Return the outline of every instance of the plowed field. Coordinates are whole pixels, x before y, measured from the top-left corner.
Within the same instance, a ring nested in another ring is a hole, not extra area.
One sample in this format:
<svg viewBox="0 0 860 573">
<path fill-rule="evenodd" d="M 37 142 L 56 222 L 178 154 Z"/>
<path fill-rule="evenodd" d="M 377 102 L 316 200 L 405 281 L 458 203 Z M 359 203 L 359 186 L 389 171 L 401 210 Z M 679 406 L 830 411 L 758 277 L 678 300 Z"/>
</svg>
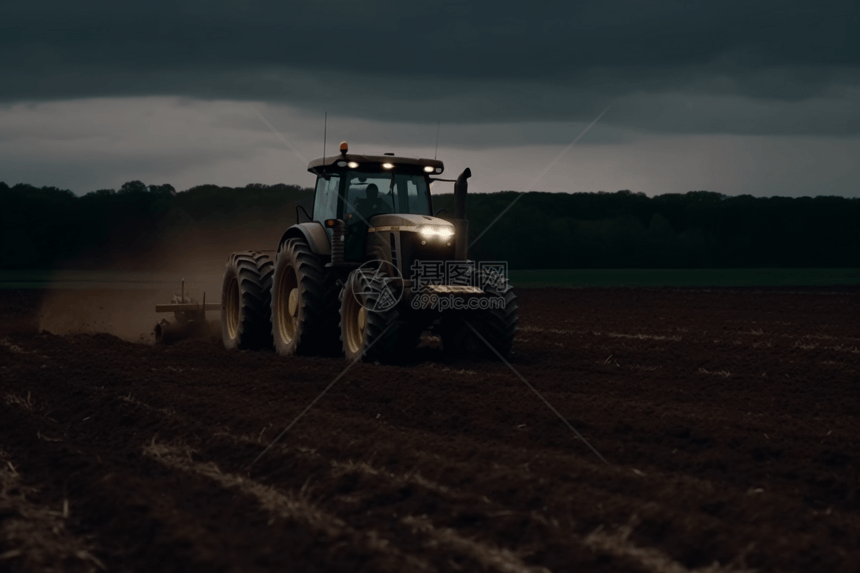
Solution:
<svg viewBox="0 0 860 573">
<path fill-rule="evenodd" d="M 430 341 L 402 366 L 355 364 L 255 465 L 250 462 L 348 366 L 344 359 L 279 358 L 270 352 L 226 353 L 218 340 L 189 340 L 165 347 L 127 341 L 106 333 L 51 334 L 34 327 L 41 303 L 38 291 L 0 291 L 4 323 L 0 349 L 0 569 L 15 571 L 640 571 L 860 571 L 860 291 L 829 290 L 541 289 L 520 291 L 521 326 L 511 363 L 448 358 Z M 527 387 L 522 376 L 606 459 L 606 464 Z"/>
</svg>

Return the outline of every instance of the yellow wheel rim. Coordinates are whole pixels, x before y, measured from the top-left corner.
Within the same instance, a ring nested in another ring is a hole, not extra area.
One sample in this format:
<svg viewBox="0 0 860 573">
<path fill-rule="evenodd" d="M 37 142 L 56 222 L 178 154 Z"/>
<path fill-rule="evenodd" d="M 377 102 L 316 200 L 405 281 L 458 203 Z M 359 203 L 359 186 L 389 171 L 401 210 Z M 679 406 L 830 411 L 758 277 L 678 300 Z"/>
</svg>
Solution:
<svg viewBox="0 0 860 573">
<path fill-rule="evenodd" d="M 354 293 L 347 294 L 346 307 L 344 315 L 344 334 L 350 354 L 357 354 L 362 350 L 363 346 L 364 331 L 366 324 L 366 310 L 361 306 Z"/>
<path fill-rule="evenodd" d="M 298 319 L 298 290 L 297 277 L 295 271 L 292 267 L 288 266 L 279 274 L 275 290 L 276 302 L 276 318 L 278 325 L 278 332 L 283 343 L 290 343 L 296 335 L 296 323 Z"/>
<path fill-rule="evenodd" d="M 288 310 L 291 317 L 295 317 L 297 315 L 298 305 L 298 290 L 299 289 L 295 288 L 290 291 L 288 301 Z"/>
<path fill-rule="evenodd" d="M 238 284 L 238 280 L 235 276 L 230 282 L 228 289 L 225 308 L 227 328 L 230 339 L 236 339 L 238 335 L 239 318 L 241 303 L 239 288 Z"/>
</svg>

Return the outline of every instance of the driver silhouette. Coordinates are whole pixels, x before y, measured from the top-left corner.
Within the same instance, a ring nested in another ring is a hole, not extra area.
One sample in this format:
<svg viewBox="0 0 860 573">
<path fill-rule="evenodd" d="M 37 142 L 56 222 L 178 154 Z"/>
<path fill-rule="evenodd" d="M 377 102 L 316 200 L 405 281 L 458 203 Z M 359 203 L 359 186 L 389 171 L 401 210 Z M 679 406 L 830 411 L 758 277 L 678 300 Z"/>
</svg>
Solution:
<svg viewBox="0 0 860 573">
<path fill-rule="evenodd" d="M 355 204 L 356 209 L 363 218 L 369 218 L 375 214 L 383 212 L 388 212 L 389 208 L 388 202 L 378 196 L 379 191 L 377 185 L 370 183 L 366 189 L 366 198 L 357 200 Z"/>
</svg>

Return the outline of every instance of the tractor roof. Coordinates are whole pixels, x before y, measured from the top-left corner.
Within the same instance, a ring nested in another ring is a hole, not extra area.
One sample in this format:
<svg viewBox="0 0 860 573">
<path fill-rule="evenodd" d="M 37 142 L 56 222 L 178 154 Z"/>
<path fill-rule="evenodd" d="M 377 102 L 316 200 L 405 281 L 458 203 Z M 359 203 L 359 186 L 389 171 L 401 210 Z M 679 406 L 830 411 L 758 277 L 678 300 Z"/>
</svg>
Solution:
<svg viewBox="0 0 860 573">
<path fill-rule="evenodd" d="M 444 165 L 442 161 L 431 159 L 398 157 L 391 155 L 361 155 L 348 153 L 329 156 L 313 160 L 308 165 L 308 171 L 313 172 L 330 168 L 346 168 L 350 162 L 358 163 L 358 167 L 352 168 L 363 170 L 382 170 L 385 163 L 393 164 L 395 168 L 404 167 L 409 169 L 438 175 L 444 171 Z M 424 167 L 432 167 L 432 172 L 425 171 Z"/>
</svg>

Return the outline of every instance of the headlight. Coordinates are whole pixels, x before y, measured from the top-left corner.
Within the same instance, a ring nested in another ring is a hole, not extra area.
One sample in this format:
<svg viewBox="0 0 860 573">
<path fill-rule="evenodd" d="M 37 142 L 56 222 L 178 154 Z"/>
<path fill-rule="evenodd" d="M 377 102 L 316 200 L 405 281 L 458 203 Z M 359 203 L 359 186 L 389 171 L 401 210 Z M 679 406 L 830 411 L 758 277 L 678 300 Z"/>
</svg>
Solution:
<svg viewBox="0 0 860 573">
<path fill-rule="evenodd" d="M 428 173 L 432 173 L 434 170 L 435 169 L 431 166 L 425 166 L 424 169 L 424 171 Z"/>
<path fill-rule="evenodd" d="M 454 230 L 450 227 L 445 227 L 436 225 L 438 226 L 422 226 L 419 230 L 420 235 L 424 238 L 429 238 L 437 236 L 443 239 L 449 238 L 454 235 Z"/>
<path fill-rule="evenodd" d="M 352 161 L 348 163 L 348 167 L 352 169 L 358 168 L 359 164 L 356 162 Z"/>
</svg>

